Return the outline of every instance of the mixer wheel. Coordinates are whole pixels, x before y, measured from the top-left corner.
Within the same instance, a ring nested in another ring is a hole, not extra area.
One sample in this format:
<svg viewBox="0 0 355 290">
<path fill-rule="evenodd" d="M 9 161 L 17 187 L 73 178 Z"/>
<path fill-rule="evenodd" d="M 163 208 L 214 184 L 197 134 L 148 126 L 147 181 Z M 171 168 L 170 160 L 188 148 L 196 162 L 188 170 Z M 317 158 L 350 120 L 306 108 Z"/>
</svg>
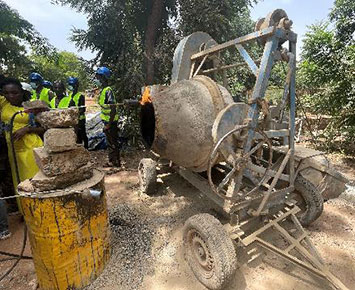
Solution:
<svg viewBox="0 0 355 290">
<path fill-rule="evenodd" d="M 139 180 L 141 192 L 146 194 L 148 195 L 152 195 L 156 191 L 157 177 L 157 171 L 156 169 L 157 163 L 153 160 L 149 158 L 145 158 L 140 161 L 140 163 L 138 169 Z"/>
<path fill-rule="evenodd" d="M 237 263 L 236 252 L 232 241 L 227 232 L 219 221 L 209 214 L 198 214 L 191 217 L 185 222 L 184 231 L 184 240 L 185 258 L 196 277 L 201 283 L 209 289 L 224 289 L 225 284 L 230 280 L 236 269 Z"/>
<path fill-rule="evenodd" d="M 324 201 L 322 195 L 316 187 L 309 181 L 302 176 L 298 175 L 295 180 L 295 188 L 296 190 L 302 198 L 300 205 L 301 211 L 298 217 L 300 221 L 303 226 L 308 226 L 317 219 L 318 219 L 321 214 L 323 210 L 323 205 Z"/>
</svg>

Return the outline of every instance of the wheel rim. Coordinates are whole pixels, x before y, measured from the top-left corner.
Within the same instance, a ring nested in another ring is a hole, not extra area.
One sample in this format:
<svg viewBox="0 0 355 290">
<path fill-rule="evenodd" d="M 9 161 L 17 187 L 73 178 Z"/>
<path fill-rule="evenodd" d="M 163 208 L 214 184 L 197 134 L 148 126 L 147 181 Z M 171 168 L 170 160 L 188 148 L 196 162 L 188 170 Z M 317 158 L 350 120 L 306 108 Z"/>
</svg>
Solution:
<svg viewBox="0 0 355 290">
<path fill-rule="evenodd" d="M 210 278 L 213 274 L 214 267 L 214 263 L 212 255 L 206 242 L 196 230 L 190 230 L 188 234 L 187 245 L 189 254 L 195 267 L 196 266 L 198 271 L 206 278 Z"/>
</svg>

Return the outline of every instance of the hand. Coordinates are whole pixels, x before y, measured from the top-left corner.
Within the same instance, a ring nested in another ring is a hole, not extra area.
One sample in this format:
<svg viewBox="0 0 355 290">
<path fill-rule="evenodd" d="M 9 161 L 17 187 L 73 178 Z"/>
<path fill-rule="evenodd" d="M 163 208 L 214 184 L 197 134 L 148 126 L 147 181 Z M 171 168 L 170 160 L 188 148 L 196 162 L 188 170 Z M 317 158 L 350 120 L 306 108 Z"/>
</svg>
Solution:
<svg viewBox="0 0 355 290">
<path fill-rule="evenodd" d="M 16 141 L 20 140 L 22 138 L 27 134 L 30 133 L 30 128 L 28 127 L 24 127 L 20 129 L 15 132 L 14 132 L 13 136 L 13 140 Z"/>
</svg>

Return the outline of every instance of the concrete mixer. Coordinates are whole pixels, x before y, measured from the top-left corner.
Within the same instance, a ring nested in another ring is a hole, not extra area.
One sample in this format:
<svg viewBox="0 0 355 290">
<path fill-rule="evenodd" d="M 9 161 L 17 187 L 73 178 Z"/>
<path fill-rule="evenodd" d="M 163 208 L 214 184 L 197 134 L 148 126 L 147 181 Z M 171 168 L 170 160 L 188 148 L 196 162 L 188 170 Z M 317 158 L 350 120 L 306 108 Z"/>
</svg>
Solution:
<svg viewBox="0 0 355 290">
<path fill-rule="evenodd" d="M 322 153 L 309 149 L 295 149 L 295 122 L 296 106 L 295 97 L 296 47 L 297 35 L 291 30 L 292 22 L 283 10 L 277 9 L 256 23 L 255 32 L 218 45 L 207 33 L 197 32 L 182 39 L 175 50 L 171 86 L 152 86 L 149 97 L 142 107 L 142 135 L 149 147 L 162 158 L 170 160 L 170 165 L 184 178 L 217 205 L 226 219 L 223 224 L 210 214 L 199 214 L 188 219 L 185 224 L 184 239 L 186 258 L 197 279 L 209 289 L 222 289 L 236 270 L 236 247 L 247 248 L 255 245 L 273 252 L 312 273 L 329 281 L 337 289 L 348 289 L 327 269 L 301 225 L 308 225 L 322 214 L 324 199 L 320 188 L 300 173 L 306 170 L 314 170 L 311 160 Z M 228 87 L 227 70 L 246 65 L 255 76 L 255 83 L 251 97 L 244 102 L 234 102 Z M 277 62 L 287 63 L 287 73 L 282 98 L 278 106 L 271 107 L 264 98 L 273 65 Z M 156 169 L 154 160 L 143 159 L 139 166 L 139 174 L 142 191 L 148 194 L 155 189 Z M 286 249 L 281 249 L 263 237 L 269 229 L 277 230 L 289 245 Z M 254 41 L 264 48 L 260 58 L 255 62 L 247 50 L 247 45 Z M 233 48 L 242 57 L 243 63 L 225 64 L 223 54 L 228 50 L 230 54 Z M 326 172 L 344 186 L 342 176 L 322 167 Z M 284 224 L 285 219 L 292 222 L 292 230 Z M 331 190 L 328 185 L 327 192 Z"/>
</svg>

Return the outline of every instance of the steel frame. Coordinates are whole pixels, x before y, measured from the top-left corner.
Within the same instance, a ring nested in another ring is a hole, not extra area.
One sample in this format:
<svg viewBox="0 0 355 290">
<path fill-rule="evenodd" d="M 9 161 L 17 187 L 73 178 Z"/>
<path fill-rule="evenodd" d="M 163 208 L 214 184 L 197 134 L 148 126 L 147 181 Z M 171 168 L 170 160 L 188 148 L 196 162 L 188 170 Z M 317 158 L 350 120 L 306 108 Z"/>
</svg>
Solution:
<svg viewBox="0 0 355 290">
<path fill-rule="evenodd" d="M 262 135 L 256 132 L 261 108 L 260 103 L 264 98 L 273 65 L 281 43 L 289 41 L 288 64 L 288 71 L 281 106 L 283 112 L 288 100 L 289 106 L 289 129 L 263 131 L 268 138 L 280 138 L 288 148 L 284 150 L 285 154 L 276 161 L 268 172 L 263 182 L 267 188 L 262 197 L 256 200 L 246 200 L 237 204 L 223 198 L 212 190 L 205 178 L 189 170 L 180 167 L 176 169 L 179 174 L 222 209 L 224 213 L 230 218 L 230 222 L 225 225 L 232 239 L 238 240 L 244 247 L 254 243 L 286 259 L 296 265 L 328 281 L 337 289 L 346 290 L 346 286 L 329 271 L 295 215 L 301 210 L 292 201 L 286 200 L 286 196 L 294 190 L 294 183 L 297 172 L 295 172 L 295 116 L 296 110 L 295 91 L 296 49 L 297 35 L 291 31 L 273 27 L 267 28 L 196 53 L 191 58 L 192 64 L 190 74 L 190 79 L 200 73 L 205 74 L 222 71 L 224 84 L 226 76 L 225 71 L 243 65 L 247 65 L 256 77 L 256 81 L 250 102 L 250 108 L 248 114 L 248 129 L 247 139 L 244 145 L 243 154 L 251 152 L 253 140 L 263 139 Z M 206 70 L 201 69 L 209 56 L 235 46 L 246 63 L 226 65 Z M 271 198 L 276 199 L 278 204 L 285 203 L 284 209 L 274 216 L 272 220 L 246 237 L 242 228 L 249 226 L 253 227 L 253 221 L 258 218 L 260 226 L 260 218 L 265 215 L 267 219 L 270 215 L 269 211 L 265 208 L 267 204 L 272 204 Z M 243 176 L 247 176 L 251 170 L 264 175 L 266 168 L 249 162 L 239 172 L 233 180 L 234 186 L 232 191 L 227 191 L 227 197 L 234 198 L 242 183 Z M 279 232 L 290 244 L 288 248 L 283 250 L 264 240 L 260 235 L 269 229 L 273 229 Z M 242 44 L 259 39 L 266 40 L 262 58 L 254 62 Z M 290 218 L 301 235 L 295 239 L 280 223 Z M 280 180 L 287 181 L 288 185 L 281 189 L 275 190 L 276 183 Z M 307 261 L 307 263 L 289 253 L 293 250 L 297 250 Z M 242 210 L 244 210 L 244 222 L 240 220 Z M 267 182 L 272 179 L 270 186 Z M 283 173 L 286 168 L 288 173 Z M 304 241 L 306 246 L 301 245 Z"/>
<path fill-rule="evenodd" d="M 330 282 L 336 289 L 347 290 L 348 288 L 337 278 L 331 273 L 327 267 L 305 231 L 296 216 L 296 214 L 301 210 L 290 201 L 283 211 L 281 211 L 273 217 L 274 219 L 270 221 L 265 225 L 244 238 L 240 237 L 241 244 L 246 247 L 256 242 L 260 246 L 286 259 L 292 263 L 313 274 Z M 276 230 L 290 245 L 285 249 L 281 249 L 261 237 L 262 233 L 270 229 Z M 287 220 L 291 221 L 296 230 L 301 234 L 297 237 L 292 236 L 281 224 Z M 303 261 L 296 256 L 290 253 L 291 251 L 295 251 L 303 257 L 307 262 Z M 303 242 L 306 246 L 302 245 Z"/>
<path fill-rule="evenodd" d="M 251 150 L 253 141 L 262 137 L 256 131 L 258 124 L 261 107 L 260 104 L 264 98 L 273 65 L 280 46 L 285 41 L 289 41 L 288 64 L 288 72 L 283 95 L 283 109 L 285 109 L 287 101 L 290 103 L 289 129 L 264 131 L 268 138 L 282 138 L 284 144 L 289 146 L 289 150 L 285 155 L 281 167 L 277 168 L 277 173 L 272 176 L 273 180 L 271 185 L 265 193 L 264 197 L 257 208 L 250 211 L 251 215 L 258 216 L 264 213 L 265 206 L 271 194 L 275 192 L 275 185 L 279 179 L 287 180 L 289 184 L 288 189 L 293 191 L 295 178 L 294 161 L 294 157 L 295 145 L 294 141 L 295 127 L 295 91 L 296 47 L 297 35 L 291 31 L 280 28 L 272 27 L 267 28 L 210 48 L 195 54 L 191 57 L 192 64 L 191 68 L 190 79 L 200 73 L 209 73 L 226 70 L 243 65 L 247 65 L 256 77 L 256 81 L 250 102 L 250 108 L 248 114 L 249 127 L 248 136 L 243 149 L 243 154 L 247 154 Z M 201 70 L 208 57 L 221 52 L 235 46 L 245 62 L 241 63 L 223 66 L 206 70 Z M 234 178 L 234 190 L 227 191 L 227 199 L 233 199 L 241 187 L 243 176 L 245 176 L 247 170 L 260 172 L 265 169 L 261 167 L 256 167 L 252 164 L 248 164 L 238 172 Z M 259 40 L 266 40 L 263 54 L 261 59 L 255 62 L 242 45 L 246 43 Z M 223 206 L 226 212 L 230 212 L 233 206 L 232 202 L 226 200 Z M 284 168 L 287 168 L 288 174 L 283 174 Z M 197 70 L 195 68 L 198 63 Z"/>
</svg>

